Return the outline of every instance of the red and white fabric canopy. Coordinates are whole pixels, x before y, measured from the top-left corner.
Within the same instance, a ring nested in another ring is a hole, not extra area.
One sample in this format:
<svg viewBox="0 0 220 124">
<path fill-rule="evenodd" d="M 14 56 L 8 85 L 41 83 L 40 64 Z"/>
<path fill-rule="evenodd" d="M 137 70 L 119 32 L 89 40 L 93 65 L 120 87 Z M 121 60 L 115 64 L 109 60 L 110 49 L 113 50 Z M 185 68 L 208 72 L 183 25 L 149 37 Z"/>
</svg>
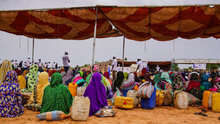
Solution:
<svg viewBox="0 0 220 124">
<path fill-rule="evenodd" d="M 144 41 L 152 38 L 161 41 L 165 41 L 172 40 L 179 37 L 187 39 L 213 37 L 220 38 L 220 5 L 213 6 L 178 6 L 156 7 L 115 7 L 97 6 L 98 11 L 97 20 L 97 38 L 102 38 L 119 36 L 124 35 L 126 38 L 138 41 Z M 44 38 L 50 39 L 61 38 L 59 39 L 78 40 L 87 39 L 93 37 L 95 20 L 95 11 L 94 7 L 90 7 L 86 8 L 82 7 L 83 8 L 77 8 L 32 10 L 8 10 L 0 11 L 0 30 L 3 31 L 18 35 L 22 35 L 33 38 L 46 39 Z M 114 25 L 115 29 L 112 28 Z"/>
</svg>

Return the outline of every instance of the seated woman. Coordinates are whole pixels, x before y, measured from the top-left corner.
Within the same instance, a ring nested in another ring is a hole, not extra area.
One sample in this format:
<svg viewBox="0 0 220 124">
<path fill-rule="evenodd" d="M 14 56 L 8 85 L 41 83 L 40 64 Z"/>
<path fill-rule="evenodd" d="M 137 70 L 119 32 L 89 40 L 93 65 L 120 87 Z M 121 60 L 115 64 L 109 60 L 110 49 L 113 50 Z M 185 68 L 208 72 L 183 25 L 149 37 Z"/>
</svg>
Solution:
<svg viewBox="0 0 220 124">
<path fill-rule="evenodd" d="M 203 74 L 201 78 L 201 87 L 202 85 L 205 89 L 206 90 L 210 89 L 211 87 L 211 82 L 208 81 L 209 77 L 209 75 L 205 74 Z"/>
<path fill-rule="evenodd" d="M 85 86 L 83 85 L 87 82 L 83 79 L 83 72 L 82 71 L 78 71 L 72 81 L 72 82 L 77 84 L 77 86 Z"/>
<path fill-rule="evenodd" d="M 26 75 L 27 83 L 27 90 L 28 92 L 32 92 L 34 88 L 34 87 L 37 83 L 38 76 L 37 72 L 38 74 L 38 65 L 34 64 L 30 67 L 29 73 Z"/>
<path fill-rule="evenodd" d="M 169 76 L 168 72 L 162 72 L 161 75 L 159 82 L 158 81 L 155 85 L 156 89 L 161 90 L 172 90 L 172 84 L 170 78 L 169 80 Z"/>
<path fill-rule="evenodd" d="M 71 95 L 69 90 L 66 86 L 62 84 L 62 77 L 60 73 L 54 73 L 51 78 L 51 81 L 49 85 L 44 89 L 43 99 L 41 109 L 41 113 L 53 111 L 58 110 L 62 111 L 66 114 L 69 114 L 71 105 L 72 105 L 72 99 L 73 101 L 72 95 Z"/>
<path fill-rule="evenodd" d="M 195 89 L 199 89 L 201 84 L 200 85 L 199 78 L 199 74 L 195 72 L 192 72 L 189 76 L 189 83 L 187 88 L 186 91 L 189 91 L 194 88 Z"/>
<path fill-rule="evenodd" d="M 185 84 L 185 80 L 180 73 L 174 73 L 170 76 L 173 76 L 171 77 L 172 81 L 172 84 L 173 90 L 179 90 L 183 91 L 184 89 Z"/>
<path fill-rule="evenodd" d="M 0 84 L 2 84 L 4 79 L 5 79 L 6 76 L 8 71 L 13 70 L 12 67 L 11 61 L 10 61 L 6 59 L 6 60 L 3 61 L 0 67 Z"/>
<path fill-rule="evenodd" d="M 26 87 L 26 79 L 25 78 L 28 73 L 28 70 L 24 70 L 24 71 L 21 76 L 20 74 L 18 77 L 18 81 L 20 88 L 21 89 L 25 89 Z"/>
<path fill-rule="evenodd" d="M 151 75 L 148 73 L 146 73 L 143 77 L 145 80 L 146 81 L 150 82 L 152 85 L 156 85 L 155 84 L 154 80 L 151 79 Z"/>
<path fill-rule="evenodd" d="M 120 89 L 122 82 L 123 84 L 124 79 L 124 75 L 122 71 L 118 71 L 120 72 L 117 72 L 116 78 L 113 83 L 113 92 L 116 92 L 116 88 Z"/>
<path fill-rule="evenodd" d="M 105 72 L 103 76 L 106 78 L 107 78 L 107 79 L 110 83 L 110 85 L 112 85 L 112 81 L 108 78 L 111 78 L 109 76 L 109 72 Z"/>
<path fill-rule="evenodd" d="M 66 74 L 67 75 L 62 76 L 64 86 L 65 85 L 68 85 L 66 83 L 70 78 L 72 81 L 73 77 L 73 71 L 70 69 L 69 69 Z"/>
<path fill-rule="evenodd" d="M 41 72 L 38 77 L 39 79 L 38 78 L 38 82 L 34 87 L 34 89 L 30 98 L 30 100 L 28 104 L 26 105 L 25 106 L 25 107 L 32 108 L 34 108 L 31 110 L 38 110 L 36 111 L 40 110 L 42 103 L 43 95 L 45 87 L 46 87 L 50 84 L 49 81 L 49 74 L 46 72 Z M 36 107 L 38 108 L 35 108 Z"/>
<path fill-rule="evenodd" d="M 24 108 L 22 104 L 22 100 L 21 93 L 17 80 L 17 73 L 11 70 L 8 72 L 7 72 L 6 76 L 3 82 L 4 83 L 0 85 L 0 117 L 17 117 L 23 114 L 24 112 Z"/>
<path fill-rule="evenodd" d="M 93 74 L 92 78 L 90 83 L 86 89 L 84 95 L 84 97 L 89 97 L 90 101 L 90 110 L 89 115 L 91 116 L 97 112 L 97 111 L 103 107 L 108 105 L 107 102 L 107 97 L 105 89 L 105 87 L 101 82 L 102 78 L 101 74 L 96 72 L 96 73 Z"/>
<path fill-rule="evenodd" d="M 208 90 L 212 91 L 215 91 L 216 92 L 220 90 L 220 78 L 218 77 L 214 77 L 216 78 L 212 79 L 212 87 Z"/>
<path fill-rule="evenodd" d="M 124 90 L 130 90 L 134 88 L 135 84 L 135 77 L 134 73 L 129 73 L 128 78 L 126 81 L 125 79 L 122 85 L 121 84 L 121 89 Z"/>
</svg>

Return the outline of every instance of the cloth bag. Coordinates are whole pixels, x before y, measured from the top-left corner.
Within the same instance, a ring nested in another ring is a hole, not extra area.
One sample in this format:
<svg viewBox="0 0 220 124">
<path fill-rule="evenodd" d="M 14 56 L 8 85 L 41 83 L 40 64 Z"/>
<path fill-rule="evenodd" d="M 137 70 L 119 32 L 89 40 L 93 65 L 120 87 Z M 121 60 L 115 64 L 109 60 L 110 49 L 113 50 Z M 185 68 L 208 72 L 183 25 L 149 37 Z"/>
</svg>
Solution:
<svg viewBox="0 0 220 124">
<path fill-rule="evenodd" d="M 154 91 L 154 87 L 151 83 L 147 81 L 147 82 L 144 83 L 139 86 L 138 91 L 138 96 L 142 98 L 150 98 L 152 94 Z"/>
<path fill-rule="evenodd" d="M 87 120 L 88 116 L 89 116 L 90 106 L 90 101 L 88 97 L 79 96 L 75 96 L 74 100 L 73 101 L 71 113 L 71 118 L 74 120 L 84 121 Z"/>
</svg>

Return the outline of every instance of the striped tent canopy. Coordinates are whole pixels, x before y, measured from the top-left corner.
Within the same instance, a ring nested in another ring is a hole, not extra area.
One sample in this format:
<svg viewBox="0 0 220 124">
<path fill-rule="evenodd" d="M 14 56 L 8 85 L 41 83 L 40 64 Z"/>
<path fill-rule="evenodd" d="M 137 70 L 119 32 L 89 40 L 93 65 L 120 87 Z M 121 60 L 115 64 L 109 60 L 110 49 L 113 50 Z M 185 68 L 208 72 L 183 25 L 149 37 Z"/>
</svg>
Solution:
<svg viewBox="0 0 220 124">
<path fill-rule="evenodd" d="M 151 7 L 112 7 L 98 6 L 97 25 L 97 37 L 100 38 L 112 37 L 124 35 L 128 39 L 139 41 L 144 41 L 152 38 L 161 41 L 168 41 L 179 37 L 187 39 L 200 38 L 207 38 L 209 37 L 220 38 L 220 5 L 215 5 L 214 7 L 206 6 L 183 6 Z M 53 9 L 45 10 L 39 10 L 5 11 L 0 11 L 0 30 L 18 35 L 23 35 L 28 37 L 41 39 L 45 38 L 50 39 L 58 39 L 56 38 L 71 40 L 78 40 L 87 39 L 93 37 L 95 20 L 95 11 L 94 7 L 86 8 L 80 8 Z"/>
</svg>

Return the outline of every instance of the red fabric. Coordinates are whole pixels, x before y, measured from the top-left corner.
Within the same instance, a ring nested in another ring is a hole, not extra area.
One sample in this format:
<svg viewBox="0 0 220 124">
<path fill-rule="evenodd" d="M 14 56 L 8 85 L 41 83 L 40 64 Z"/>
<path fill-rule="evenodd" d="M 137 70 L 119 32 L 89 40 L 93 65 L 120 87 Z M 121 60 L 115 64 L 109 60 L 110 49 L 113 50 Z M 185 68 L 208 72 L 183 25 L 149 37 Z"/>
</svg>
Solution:
<svg viewBox="0 0 220 124">
<path fill-rule="evenodd" d="M 109 78 L 109 72 L 105 72 L 104 75 L 108 80 Z"/>
<path fill-rule="evenodd" d="M 17 74 L 17 76 L 21 75 L 21 73 L 22 75 L 21 70 L 17 69 L 15 71 Z"/>
<path fill-rule="evenodd" d="M 143 76 L 147 73 L 147 69 L 145 68 L 143 68 L 142 71 L 141 75 Z"/>
<path fill-rule="evenodd" d="M 201 82 L 194 81 L 190 81 L 190 82 L 187 89 L 185 90 L 188 91 L 192 89 L 192 88 L 199 89 L 201 84 L 199 83 Z"/>
</svg>

